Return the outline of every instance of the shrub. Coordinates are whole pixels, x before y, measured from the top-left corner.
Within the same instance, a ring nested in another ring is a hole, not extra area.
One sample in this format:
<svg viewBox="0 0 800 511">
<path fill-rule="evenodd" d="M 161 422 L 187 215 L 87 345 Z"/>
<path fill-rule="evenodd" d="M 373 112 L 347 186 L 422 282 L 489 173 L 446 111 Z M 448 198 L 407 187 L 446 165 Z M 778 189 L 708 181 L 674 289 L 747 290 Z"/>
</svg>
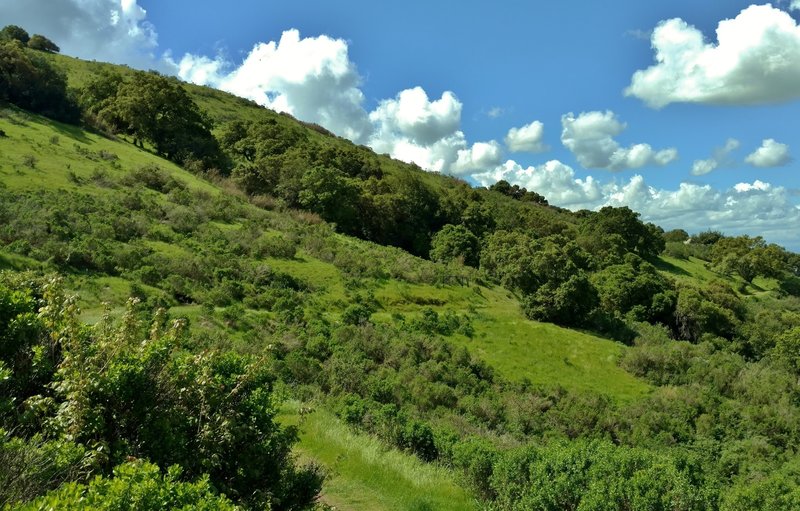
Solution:
<svg viewBox="0 0 800 511">
<path fill-rule="evenodd" d="M 112 479 L 99 476 L 85 485 L 72 483 L 65 485 L 44 497 L 30 503 L 12 508 L 16 511 L 37 511 L 43 509 L 59 509 L 95 511 L 152 511 L 190 509 L 202 511 L 233 511 L 237 509 L 231 501 L 223 495 L 216 494 L 208 478 L 204 477 L 194 482 L 184 482 L 181 469 L 177 466 L 170 467 L 165 474 L 161 474 L 159 467 L 151 463 L 137 461 L 123 464 L 115 467 Z"/>
<path fill-rule="evenodd" d="M 281 233 L 268 232 L 261 235 L 254 243 L 252 249 L 252 255 L 259 258 L 272 257 L 276 258 L 291 259 L 295 257 L 297 248 L 295 243 L 288 239 Z"/>
</svg>

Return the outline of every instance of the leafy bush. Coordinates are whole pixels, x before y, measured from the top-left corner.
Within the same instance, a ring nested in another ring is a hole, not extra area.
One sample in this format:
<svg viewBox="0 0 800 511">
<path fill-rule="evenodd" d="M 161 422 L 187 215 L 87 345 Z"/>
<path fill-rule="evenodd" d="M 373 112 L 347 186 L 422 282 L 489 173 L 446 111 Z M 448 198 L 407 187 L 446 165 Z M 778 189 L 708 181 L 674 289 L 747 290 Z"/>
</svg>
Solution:
<svg viewBox="0 0 800 511">
<path fill-rule="evenodd" d="M 129 462 L 115 467 L 113 477 L 109 478 L 98 476 L 85 485 L 72 483 L 64 485 L 56 491 L 27 504 L 11 507 L 15 511 L 37 511 L 43 509 L 50 509 L 106 511 L 154 511 L 167 510 L 234 511 L 238 508 L 225 496 L 216 494 L 208 478 L 202 478 L 194 482 L 182 482 L 182 470 L 177 466 L 170 467 L 163 475 L 158 466 L 145 462 Z"/>
<path fill-rule="evenodd" d="M 273 257 L 278 258 L 291 259 L 295 257 L 297 249 L 296 244 L 282 234 L 271 232 L 263 234 L 255 240 L 251 251 L 253 256 L 259 258 Z"/>
</svg>

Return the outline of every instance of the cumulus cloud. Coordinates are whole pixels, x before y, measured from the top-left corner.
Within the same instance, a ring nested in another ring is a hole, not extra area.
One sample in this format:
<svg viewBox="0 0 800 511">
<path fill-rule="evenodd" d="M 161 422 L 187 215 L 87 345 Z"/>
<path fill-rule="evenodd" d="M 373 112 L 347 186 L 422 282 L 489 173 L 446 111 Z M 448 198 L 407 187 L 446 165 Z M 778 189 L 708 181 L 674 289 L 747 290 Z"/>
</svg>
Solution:
<svg viewBox="0 0 800 511">
<path fill-rule="evenodd" d="M 524 167 L 511 159 L 490 171 L 477 174 L 472 176 L 482 186 L 489 186 L 502 179 L 544 195 L 551 204 L 574 210 L 585 209 L 596 210 L 604 206 L 627 206 L 642 214 L 642 218 L 668 229 L 681 228 L 694 232 L 710 229 L 720 230 L 732 235 L 758 232 L 770 241 L 780 243 L 793 250 L 800 250 L 800 231 L 785 229 L 787 223 L 800 222 L 800 208 L 794 198 L 799 192 L 758 180 L 751 183 L 743 182 L 722 190 L 706 185 L 684 182 L 673 189 L 658 188 L 647 184 L 643 176 L 637 174 L 626 181 L 613 181 L 602 183 L 590 176 L 580 179 L 571 167 L 557 160 L 551 160 L 541 165 Z"/>
<path fill-rule="evenodd" d="M 293 29 L 285 31 L 278 42 L 257 43 L 240 65 L 234 65 L 220 56 L 214 59 L 190 54 L 185 55 L 177 64 L 178 75 L 185 80 L 204 85 L 209 85 L 255 101 L 274 110 L 289 113 L 305 121 L 318 123 L 340 135 L 358 142 L 363 141 L 370 131 L 368 117 L 363 107 L 364 96 L 359 88 L 361 80 L 355 65 L 349 60 L 347 43 L 343 40 L 322 36 L 301 38 L 299 32 Z"/>
<path fill-rule="evenodd" d="M 489 142 L 478 142 L 473 144 L 471 148 L 458 150 L 457 159 L 450 168 L 451 173 L 458 175 L 469 174 L 473 172 L 496 167 L 502 160 L 502 153 L 499 144 L 494 140 Z"/>
<path fill-rule="evenodd" d="M 681 183 L 677 190 L 663 190 L 647 186 L 641 176 L 636 176 L 609 197 L 608 205 L 625 205 L 640 212 L 644 218 L 667 228 L 682 228 L 692 231 L 698 231 L 710 228 L 723 231 L 727 234 L 757 233 L 772 241 L 797 249 L 800 244 L 800 233 L 786 229 L 786 225 L 800 221 L 800 209 L 793 203 L 791 190 L 759 181 L 751 183 L 739 183 L 727 190 L 717 190 L 708 185 Z"/>
<path fill-rule="evenodd" d="M 660 108 L 674 102 L 684 102 L 722 104 L 758 104 L 782 102 L 800 97 L 800 28 L 792 17 L 786 12 L 767 4 L 747 7 L 734 18 L 720 21 L 716 31 L 717 43 L 706 42 L 701 31 L 679 18 L 661 21 L 652 33 L 651 45 L 655 53 L 656 64 L 644 70 L 637 70 L 624 94 L 640 98 L 651 107 Z"/>
<path fill-rule="evenodd" d="M 765 139 L 760 147 L 746 157 L 745 161 L 753 166 L 763 168 L 784 166 L 790 162 L 791 158 L 788 145 L 778 142 L 773 139 Z"/>
<path fill-rule="evenodd" d="M 371 121 L 379 125 L 381 129 L 401 136 L 421 145 L 429 145 L 457 131 L 460 125 L 462 105 L 452 92 L 446 92 L 438 99 L 431 102 L 425 91 L 420 86 L 400 92 L 396 98 L 383 100 L 375 110 L 369 116 Z"/>
<path fill-rule="evenodd" d="M 382 100 L 372 112 L 367 112 L 364 106 L 364 95 L 360 89 L 361 79 L 356 67 L 349 58 L 347 41 L 326 36 L 302 37 L 297 30 L 286 30 L 278 42 L 258 43 L 240 64 L 233 64 L 222 57 L 212 58 L 188 54 L 175 64 L 179 76 L 185 80 L 222 89 L 257 102 L 272 109 L 289 113 L 302 120 L 317 123 L 339 135 L 359 143 L 365 143 L 377 151 L 432 171 L 461 174 L 493 167 L 501 163 L 501 148 L 495 141 L 474 143 L 470 146 L 460 128 L 462 104 L 452 92 L 444 91 L 439 98 L 431 99 L 422 87 L 405 89 L 392 98 Z"/>
<path fill-rule="evenodd" d="M 511 128 L 505 138 L 505 143 L 509 150 L 513 152 L 527 152 L 540 153 L 548 150 L 550 148 L 543 141 L 544 126 L 542 122 L 538 121 L 534 121 L 519 128 Z"/>
<path fill-rule="evenodd" d="M 368 145 L 380 153 L 385 153 L 403 161 L 414 163 L 425 169 L 438 172 L 449 172 L 459 158 L 459 152 L 469 150 L 466 138 L 460 128 L 462 105 L 452 92 L 444 92 L 440 98 L 432 101 L 421 87 L 403 90 L 394 98 L 383 100 L 368 116 L 370 122 L 371 133 L 367 140 Z M 462 159 L 462 167 L 467 164 L 465 155 Z"/>
<path fill-rule="evenodd" d="M 728 139 L 723 147 L 715 148 L 713 156 L 707 159 L 695 160 L 692 165 L 691 174 L 697 176 L 708 174 L 720 167 L 732 165 L 729 154 L 738 148 L 740 144 L 738 140 L 731 138 Z"/>
<path fill-rule="evenodd" d="M 157 48 L 157 34 L 154 27 L 146 20 L 146 11 L 133 0 L 62 0 L 55 2 L 50 0 L 0 1 L 0 18 L 6 24 L 20 25 L 30 32 L 43 34 L 59 45 L 63 53 L 86 59 L 95 59 L 145 68 L 167 69 L 166 63 L 155 53 Z"/>
<path fill-rule="evenodd" d="M 675 160 L 678 155 L 677 150 L 673 148 L 655 151 L 649 144 L 639 143 L 626 148 L 621 146 L 614 138 L 625 130 L 627 126 L 618 120 L 613 112 L 590 111 L 582 113 L 576 117 L 572 112 L 562 116 L 562 129 L 561 140 L 564 146 L 574 154 L 584 168 L 598 168 L 616 171 L 640 168 L 647 165 L 665 165 Z"/>
<path fill-rule="evenodd" d="M 476 174 L 472 176 L 481 186 L 490 186 L 500 180 L 505 180 L 513 184 L 519 185 L 543 195 L 553 204 L 576 210 L 586 208 L 594 208 L 603 201 L 603 194 L 598 182 L 590 176 L 584 180 L 576 177 L 575 172 L 571 167 L 557 160 L 551 160 L 539 166 L 523 167 L 513 160 L 509 160 L 491 171 Z"/>
</svg>

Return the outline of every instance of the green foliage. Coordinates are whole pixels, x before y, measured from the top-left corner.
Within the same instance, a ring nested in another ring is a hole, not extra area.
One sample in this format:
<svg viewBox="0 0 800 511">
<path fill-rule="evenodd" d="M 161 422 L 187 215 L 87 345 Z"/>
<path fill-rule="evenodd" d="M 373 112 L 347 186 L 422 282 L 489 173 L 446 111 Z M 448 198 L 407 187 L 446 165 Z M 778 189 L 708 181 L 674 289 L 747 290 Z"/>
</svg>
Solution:
<svg viewBox="0 0 800 511">
<path fill-rule="evenodd" d="M 674 229 L 664 233 L 663 236 L 665 242 L 669 244 L 670 243 L 683 243 L 687 242 L 690 238 L 689 234 L 683 229 Z"/>
<path fill-rule="evenodd" d="M 46 37 L 42 35 L 38 34 L 34 34 L 27 43 L 27 46 L 31 49 L 51 53 L 59 53 L 60 49 L 55 43 Z"/>
<path fill-rule="evenodd" d="M 699 233 L 691 237 L 691 243 L 696 244 L 711 246 L 724 237 L 723 234 L 718 231 L 707 230 Z"/>
<path fill-rule="evenodd" d="M 78 321 L 77 304 L 31 277 L 3 277 L 0 335 L 7 335 L 0 370 L 0 405 L 4 427 L 14 431 L 15 455 L 53 441 L 63 444 L 58 478 L 25 476 L 36 483 L 19 498 L 29 499 L 75 478 L 84 496 L 87 471 L 106 475 L 130 456 L 156 463 L 162 472 L 177 463 L 184 471 L 175 484 L 204 480 L 239 505 L 285 509 L 308 506 L 319 488 L 319 472 L 292 464 L 293 429 L 277 426 L 276 404 L 284 394 L 308 400 L 319 412 L 299 412 L 298 426 L 309 425 L 297 455 L 324 462 L 331 471 L 330 501 L 376 508 L 439 506 L 428 483 L 394 484 L 408 473 L 384 468 L 389 460 L 431 460 L 464 473 L 464 483 L 488 508 L 669 509 L 776 507 L 793 503 L 795 454 L 800 448 L 795 329 L 800 328 L 800 305 L 790 294 L 798 258 L 765 245 L 741 253 L 762 266 L 786 284 L 783 295 L 766 278 L 746 287 L 738 276 L 727 278 L 695 259 L 738 250 L 710 234 L 683 245 L 684 232 L 663 233 L 628 210 L 571 213 L 524 199 L 537 197 L 508 184 L 508 194 L 472 188 L 455 179 L 431 175 L 216 91 L 182 84 L 188 96 L 221 126 L 215 132 L 233 171 L 231 181 L 215 176 L 213 185 L 131 145 L 9 109 L 0 159 L 7 170 L 0 196 L 0 242 L 4 267 L 46 265 L 65 271 L 69 288 L 78 290 L 90 328 Z M 88 81 L 99 65 L 38 54 L 66 69 L 82 89 L 87 121 L 108 131 L 127 132 L 116 107 L 119 91 L 135 82 L 133 70 Z M 481 274 L 471 268 L 421 260 L 401 250 L 336 235 L 328 220 L 340 231 L 428 255 L 436 250 L 438 234 L 453 230 L 469 240 L 482 239 Z M 594 328 L 620 339 L 634 332 L 639 336 L 631 348 L 587 333 L 523 319 L 520 301 L 531 317 Z M 677 286 L 642 259 L 652 257 L 667 238 L 680 258 L 653 262 L 681 282 Z M 129 293 L 143 299 L 118 320 L 113 319 Z M 508 460 L 532 440 L 538 444 L 517 459 L 525 470 L 515 471 Z M 36 466 L 49 467 L 38 454 L 35 459 L 13 474 L 37 474 Z M 315 419 L 336 408 L 353 432 L 333 420 Z M 168 327 L 176 316 L 188 318 L 188 332 Z M 172 307 L 168 314 L 152 312 L 159 306 Z M 151 488 L 165 481 L 145 478 Z M 97 305 L 112 302 L 104 314 Z"/>
<path fill-rule="evenodd" d="M 431 243 L 430 259 L 434 261 L 447 263 L 456 259 L 469 266 L 477 267 L 479 263 L 479 255 L 480 249 L 478 237 L 464 226 L 448 224 L 433 236 Z"/>
<path fill-rule="evenodd" d="M 224 511 L 233 511 L 238 509 L 226 496 L 216 494 L 210 481 L 205 477 L 193 482 L 184 482 L 181 469 L 177 466 L 170 467 L 163 475 L 157 465 L 144 462 L 129 462 L 115 467 L 113 477 L 107 478 L 98 476 L 85 485 L 70 483 L 41 498 L 27 504 L 10 507 L 16 511 L 33 511 L 43 509 L 84 510 L 133 511 L 181 510 L 190 509 L 205 511 L 219 510 Z"/>
<path fill-rule="evenodd" d="M 713 245 L 710 255 L 712 263 L 724 273 L 736 273 L 743 278 L 746 282 L 751 283 L 755 277 L 760 276 L 777 278 L 782 276 L 786 269 L 786 263 L 787 255 L 783 249 L 775 245 L 767 245 L 761 237 L 738 236 L 740 237 L 724 237 L 720 239 Z"/>
<path fill-rule="evenodd" d="M 328 221 L 334 223 L 346 232 L 351 232 L 355 229 L 358 222 L 357 215 L 358 194 L 359 190 L 356 184 L 343 175 L 340 171 L 325 167 L 317 167 L 307 170 L 303 175 L 300 182 L 302 188 L 298 195 L 300 205 L 318 214 Z"/>
<path fill-rule="evenodd" d="M 529 318 L 566 325 L 583 325 L 589 322 L 591 312 L 598 304 L 597 292 L 584 270 L 588 265 L 588 256 L 574 241 L 569 241 L 562 236 L 552 236 L 540 239 L 533 239 L 523 233 L 498 231 L 486 238 L 481 255 L 481 268 L 500 280 L 504 286 L 521 291 L 523 295 L 523 309 Z"/>
<path fill-rule="evenodd" d="M 633 254 L 628 254 L 623 264 L 611 265 L 592 275 L 591 279 L 599 294 L 600 304 L 608 314 L 630 315 L 634 320 L 671 325 L 673 318 L 677 296 L 673 289 L 672 283 L 663 276 L 650 264 L 643 261 Z"/>
<path fill-rule="evenodd" d="M 492 489 L 498 494 L 495 501 L 498 508 L 510 510 L 536 509 L 549 510 L 573 509 L 584 510 L 632 509 L 663 510 L 696 510 L 707 509 L 714 503 L 707 500 L 701 481 L 695 480 L 697 468 L 685 460 L 673 459 L 643 450 L 615 447 L 611 443 L 578 441 L 567 443 L 557 443 L 538 448 L 528 448 L 510 452 L 495 463 L 491 481 Z"/>
<path fill-rule="evenodd" d="M 84 447 L 65 440 L 45 440 L 39 435 L 35 435 L 29 440 L 14 437 L 0 428 L 0 506 L 31 500 L 40 496 L 66 482 L 83 479 L 91 472 L 92 456 Z"/>
<path fill-rule="evenodd" d="M 578 326 L 586 324 L 589 320 L 591 311 L 599 304 L 597 292 L 586 274 L 582 270 L 562 282 L 550 281 L 538 288 L 533 294 L 526 296 L 523 300 L 523 310 L 528 317 L 535 320 L 553 322 L 557 324 Z"/>
<path fill-rule="evenodd" d="M 740 483 L 733 487 L 731 491 L 725 495 L 720 506 L 720 511 L 787 511 L 797 509 L 800 505 L 800 487 L 795 479 L 784 474 L 775 474 L 750 483 Z"/>
<path fill-rule="evenodd" d="M 800 327 L 796 327 L 785 331 L 778 337 L 774 350 L 774 354 L 780 361 L 784 363 L 794 372 L 800 374 Z"/>
<path fill-rule="evenodd" d="M 607 238 L 614 235 L 619 236 L 625 251 L 635 253 L 645 259 L 651 259 L 656 257 L 664 250 L 665 242 L 662 236 L 663 231 L 652 224 L 645 224 L 638 219 L 640 215 L 626 207 L 617 208 L 605 206 L 600 211 L 587 215 L 581 225 L 581 236 L 586 240 Z"/>
<path fill-rule="evenodd" d="M 515 200 L 535 203 L 547 206 L 548 202 L 545 197 L 533 191 L 529 191 L 526 189 L 515 184 L 513 186 L 505 180 L 501 180 L 488 188 L 492 191 L 498 192 L 502 194 L 510 197 Z"/>
<path fill-rule="evenodd" d="M 47 429 L 93 448 L 100 466 L 115 465 L 130 456 L 145 457 L 163 467 L 179 464 L 190 479 L 207 474 L 214 486 L 236 501 L 252 506 L 269 504 L 275 509 L 300 509 L 313 502 L 322 480 L 314 467 L 299 469 L 293 466 L 289 451 L 296 438 L 295 430 L 280 428 L 274 421 L 276 413 L 271 391 L 274 378 L 262 361 L 233 354 L 205 353 L 194 355 L 180 351 L 183 323 L 178 321 L 171 329 L 164 329 L 164 311 L 157 313 L 147 335 L 144 325 L 136 319 L 135 302 L 131 303 L 119 326 L 112 326 L 108 317 L 90 332 L 77 321 L 75 303 L 64 296 L 57 281 L 48 281 L 41 285 L 42 305 L 38 317 L 44 332 L 35 339 L 45 347 L 53 345 L 57 366 L 52 382 L 40 381 L 37 389 L 41 394 L 26 399 L 26 408 L 38 402 L 44 416 L 30 419 L 48 424 Z M 5 291 L 3 295 L 6 321 L 18 325 L 29 299 L 18 293 Z M 11 329 L 15 339 L 22 336 L 19 329 Z M 40 348 L 35 346 L 30 350 L 37 354 Z"/>
<path fill-rule="evenodd" d="M 743 318 L 744 310 L 740 300 L 734 291 L 724 284 L 720 283 L 714 283 L 703 289 L 684 287 L 679 289 L 675 315 L 678 331 L 682 338 L 694 341 L 698 341 L 705 332 L 728 339 L 733 339 Z"/>
<path fill-rule="evenodd" d="M 29 44 L 30 36 L 26 30 L 16 25 L 6 25 L 0 32 L 0 41 L 16 41 L 24 45 Z"/>
<path fill-rule="evenodd" d="M 693 253 L 693 252 L 689 245 L 683 242 L 679 242 L 667 241 L 665 247 L 664 254 L 671 257 L 679 259 L 688 260 Z"/>
<path fill-rule="evenodd" d="M 182 162 L 199 159 L 206 168 L 223 166 L 218 143 L 211 133 L 211 122 L 201 111 L 179 82 L 152 72 L 138 72 L 126 80 L 113 73 L 99 75 L 82 89 L 79 96 L 83 108 L 90 114 L 98 119 L 100 127 L 106 127 L 133 136 L 135 142 L 145 141 L 151 144 L 157 153 L 173 161 Z"/>
<path fill-rule="evenodd" d="M 22 48 L 17 42 L 0 42 L 0 100 L 7 101 L 18 106 L 62 121 L 76 123 L 80 115 L 77 105 L 68 93 L 66 77 L 41 56 Z"/>
</svg>

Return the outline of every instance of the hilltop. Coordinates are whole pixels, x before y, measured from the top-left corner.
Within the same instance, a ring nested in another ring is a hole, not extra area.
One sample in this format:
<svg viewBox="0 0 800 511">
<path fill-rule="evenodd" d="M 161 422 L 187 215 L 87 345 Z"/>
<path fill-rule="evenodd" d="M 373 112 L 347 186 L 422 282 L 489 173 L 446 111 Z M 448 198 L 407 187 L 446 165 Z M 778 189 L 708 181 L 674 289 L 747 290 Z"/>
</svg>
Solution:
<svg viewBox="0 0 800 511">
<path fill-rule="evenodd" d="M 503 182 L 484 190 L 374 153 L 323 130 L 222 92 L 116 66 L 6 46 L 8 54 L 63 79 L 45 104 L 26 103 L 8 92 L 0 120 L 0 268 L 0 295 L 6 401 L 0 400 L 4 432 L 0 455 L 15 462 L 0 481 L 25 480 L 25 485 L 6 485 L 1 502 L 28 500 L 48 492 L 50 502 L 70 502 L 69 480 L 107 499 L 115 493 L 111 481 L 148 480 L 157 487 L 218 498 L 218 504 L 298 510 L 309 505 L 322 487 L 322 503 L 350 509 L 464 509 L 478 502 L 502 509 L 583 508 L 690 509 L 790 509 L 796 494 L 797 352 L 800 315 L 797 255 L 755 238 L 663 231 L 624 207 L 574 213 L 550 206 L 542 195 Z M 150 100 L 172 116 L 153 126 L 145 108 Z M 179 464 L 183 472 L 171 478 L 148 469 L 150 461 L 162 469 Z M 57 449 L 59 466 L 43 463 Z M 171 440 L 158 437 L 170 429 L 180 432 Z"/>
</svg>

